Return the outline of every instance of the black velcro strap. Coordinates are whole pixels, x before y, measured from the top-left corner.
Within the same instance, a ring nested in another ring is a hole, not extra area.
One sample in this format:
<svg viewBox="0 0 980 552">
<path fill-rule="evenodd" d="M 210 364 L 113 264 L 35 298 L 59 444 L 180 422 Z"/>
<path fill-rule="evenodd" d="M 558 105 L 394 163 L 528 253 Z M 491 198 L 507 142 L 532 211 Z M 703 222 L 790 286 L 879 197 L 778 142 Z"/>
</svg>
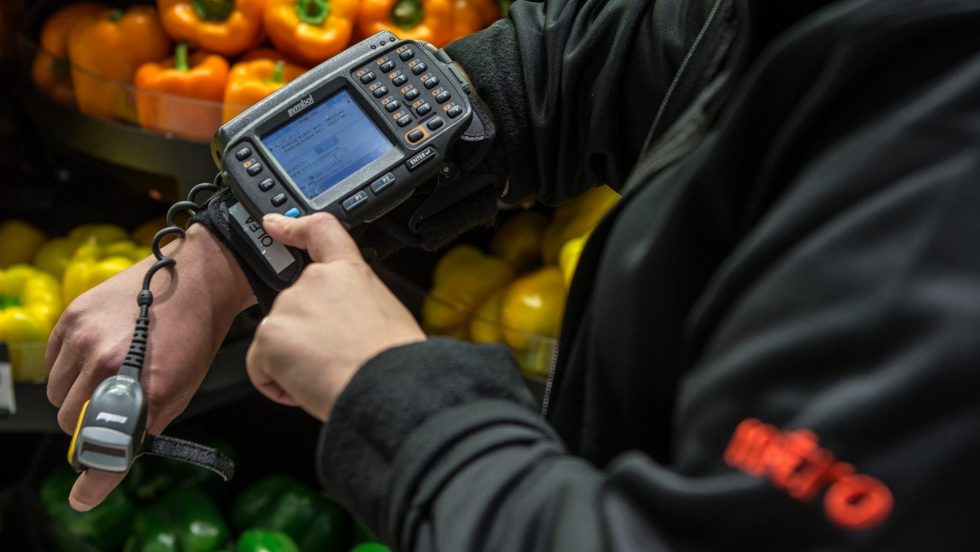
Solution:
<svg viewBox="0 0 980 552">
<path fill-rule="evenodd" d="M 234 462 L 227 456 L 216 449 L 186 440 L 160 435 L 146 435 L 140 453 L 164 457 L 186 462 L 212 471 L 222 477 L 224 481 L 228 481 L 233 477 L 235 469 Z"/>
</svg>

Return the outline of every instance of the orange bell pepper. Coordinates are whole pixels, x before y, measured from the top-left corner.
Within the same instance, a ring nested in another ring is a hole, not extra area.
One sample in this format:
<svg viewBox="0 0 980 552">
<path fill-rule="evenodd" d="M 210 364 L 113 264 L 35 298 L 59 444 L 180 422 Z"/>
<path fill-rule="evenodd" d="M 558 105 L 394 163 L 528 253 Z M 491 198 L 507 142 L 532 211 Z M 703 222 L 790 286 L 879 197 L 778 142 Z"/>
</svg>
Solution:
<svg viewBox="0 0 980 552">
<path fill-rule="evenodd" d="M 269 38 L 277 48 L 301 62 L 312 65 L 318 64 L 343 50 L 349 45 L 353 31 L 354 20 L 357 16 L 358 0 L 267 0 L 264 16 L 264 25 Z"/>
<path fill-rule="evenodd" d="M 305 72 L 305 68 L 285 62 L 281 59 L 273 59 L 260 57 L 249 61 L 242 61 L 232 66 L 224 93 L 224 102 L 222 116 L 222 121 L 226 122 L 247 108 Z"/>
<path fill-rule="evenodd" d="M 46 20 L 41 30 L 39 50 L 35 57 L 32 68 L 32 77 L 37 87 L 58 102 L 70 106 L 74 105 L 74 94 L 71 82 L 67 49 L 68 37 L 74 25 L 92 18 L 103 12 L 107 7 L 98 3 L 85 2 L 77 4 L 70 4 L 59 9 Z"/>
<path fill-rule="evenodd" d="M 451 40 L 455 40 L 476 32 L 488 26 L 500 16 L 499 11 L 493 0 L 453 0 L 452 4 L 453 10 L 453 23 Z"/>
<path fill-rule="evenodd" d="M 266 0 L 157 0 L 161 21 L 168 34 L 175 40 L 187 42 L 194 47 L 230 56 L 236 55 L 254 46 L 261 40 L 263 8 Z"/>
<path fill-rule="evenodd" d="M 135 75 L 136 101 L 140 125 L 145 128 L 198 140 L 209 140 L 221 123 L 219 107 L 229 75 L 229 64 L 222 56 L 198 52 L 189 57 L 186 43 L 178 43 L 174 57 L 162 63 L 147 63 L 140 66 Z"/>
<path fill-rule="evenodd" d="M 129 90 L 136 69 L 143 63 L 165 58 L 171 50 L 171 44 L 159 23 L 155 8 L 137 5 L 125 10 L 106 10 L 92 19 L 78 23 L 68 35 L 68 54 L 72 65 L 71 71 L 78 107 L 82 112 L 97 116 L 111 118 L 116 117 L 131 121 L 135 120 L 134 108 Z"/>
<path fill-rule="evenodd" d="M 393 33 L 399 38 L 425 41 L 441 47 L 450 40 L 452 33 L 452 6 L 450 0 L 362 0 L 358 16 L 358 32 L 365 37 L 384 31 Z"/>
</svg>

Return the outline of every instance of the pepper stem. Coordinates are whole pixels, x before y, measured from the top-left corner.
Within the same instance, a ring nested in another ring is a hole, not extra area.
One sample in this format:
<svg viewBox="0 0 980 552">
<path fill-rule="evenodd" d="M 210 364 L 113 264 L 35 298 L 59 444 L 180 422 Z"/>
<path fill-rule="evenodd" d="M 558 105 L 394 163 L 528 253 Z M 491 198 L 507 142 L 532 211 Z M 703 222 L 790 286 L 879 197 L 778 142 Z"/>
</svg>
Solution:
<svg viewBox="0 0 980 552">
<path fill-rule="evenodd" d="M 23 305 L 17 297 L 10 296 L 0 295 L 0 310 L 12 307 L 19 307 Z"/>
<path fill-rule="evenodd" d="M 188 45 L 184 42 L 179 42 L 176 47 L 174 61 L 174 66 L 177 70 L 186 72 L 190 70 L 188 58 Z"/>
<path fill-rule="evenodd" d="M 113 23 L 117 23 L 123 18 L 124 14 L 123 10 L 117 9 L 112 9 L 109 14 L 109 18 Z"/>
<path fill-rule="evenodd" d="M 267 80 L 269 82 L 281 83 L 284 82 L 284 76 L 285 62 L 279 59 L 275 64 L 272 72 L 270 76 Z"/>
<path fill-rule="evenodd" d="M 398 0 L 391 12 L 391 19 L 394 24 L 403 29 L 411 29 L 419 25 L 424 18 L 424 11 L 419 0 Z"/>
<path fill-rule="evenodd" d="M 328 16 L 330 11 L 329 0 L 296 0 L 295 10 L 301 22 L 313 25 L 322 25 Z"/>
<path fill-rule="evenodd" d="M 235 0 L 193 0 L 192 4 L 193 8 L 199 19 L 211 21 L 223 21 L 234 11 L 235 5 Z"/>
</svg>

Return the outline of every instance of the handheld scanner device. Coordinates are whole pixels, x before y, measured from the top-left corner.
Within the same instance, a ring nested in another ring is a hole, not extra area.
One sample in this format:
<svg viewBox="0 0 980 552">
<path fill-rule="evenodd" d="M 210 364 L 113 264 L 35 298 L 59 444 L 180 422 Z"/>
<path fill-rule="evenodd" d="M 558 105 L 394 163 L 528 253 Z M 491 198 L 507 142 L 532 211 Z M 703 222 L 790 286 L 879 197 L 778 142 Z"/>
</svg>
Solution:
<svg viewBox="0 0 980 552">
<path fill-rule="evenodd" d="M 224 179 L 240 203 L 230 211 L 254 250 L 249 263 L 261 259 L 270 266 L 280 288 L 294 281 L 303 267 L 301 253 L 275 243 L 261 231 L 259 222 L 265 213 L 279 213 L 293 217 L 324 211 L 332 214 L 348 227 L 376 219 L 406 199 L 419 185 L 437 176 L 450 148 L 467 127 L 473 115 L 468 95 L 472 89 L 464 72 L 444 52 L 422 42 L 398 39 L 385 31 L 360 42 L 297 78 L 220 127 L 212 140 L 211 151 Z"/>
<path fill-rule="evenodd" d="M 92 396 L 84 405 L 69 447 L 68 461 L 76 471 L 91 468 L 112 472 L 126 472 L 139 453 L 145 435 L 147 407 L 142 388 L 138 380 L 130 375 L 118 374 L 105 380 L 97 387 Z"/>
</svg>

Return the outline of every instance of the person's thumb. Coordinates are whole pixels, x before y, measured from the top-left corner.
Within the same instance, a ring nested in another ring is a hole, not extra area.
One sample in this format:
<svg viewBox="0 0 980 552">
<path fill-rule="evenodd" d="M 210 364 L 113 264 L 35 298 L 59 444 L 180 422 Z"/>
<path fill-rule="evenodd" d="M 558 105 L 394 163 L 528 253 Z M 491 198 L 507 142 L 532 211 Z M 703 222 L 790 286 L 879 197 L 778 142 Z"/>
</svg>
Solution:
<svg viewBox="0 0 980 552">
<path fill-rule="evenodd" d="M 70 493 L 69 504 L 73 509 L 83 512 L 87 511 L 102 503 L 108 495 L 125 477 L 124 473 L 113 473 L 90 469 L 83 472 L 77 479 Z"/>
<path fill-rule="evenodd" d="M 298 218 L 292 218 L 277 214 L 268 214 L 263 217 L 262 226 L 272 238 L 284 244 L 306 250 L 314 262 L 328 262 L 338 260 L 362 260 L 361 254 L 356 244 L 341 223 L 332 215 L 321 212 Z"/>
</svg>

